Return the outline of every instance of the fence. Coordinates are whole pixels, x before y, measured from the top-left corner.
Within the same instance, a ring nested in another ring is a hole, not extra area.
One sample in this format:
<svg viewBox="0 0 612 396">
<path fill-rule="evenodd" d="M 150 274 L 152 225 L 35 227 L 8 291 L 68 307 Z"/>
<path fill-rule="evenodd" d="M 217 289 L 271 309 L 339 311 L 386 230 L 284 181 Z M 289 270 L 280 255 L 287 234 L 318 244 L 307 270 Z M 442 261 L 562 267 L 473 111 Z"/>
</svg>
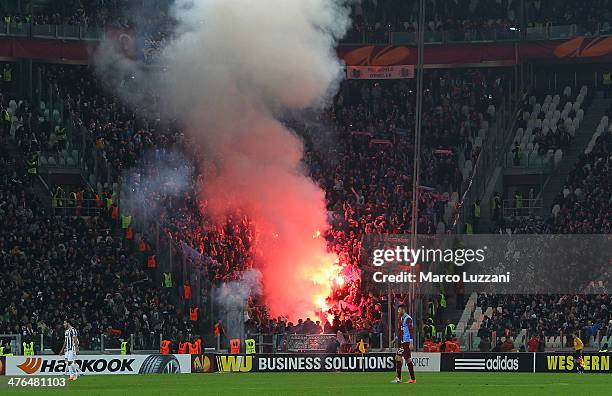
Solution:
<svg viewBox="0 0 612 396">
<path fill-rule="evenodd" d="M 462 351 L 479 351 L 488 352 L 493 348 L 498 340 L 502 341 L 507 337 L 493 331 L 489 337 L 485 338 L 484 344 L 476 331 L 471 330 L 466 332 L 463 338 L 461 347 Z M 543 351 L 574 351 L 573 334 L 561 331 L 560 333 L 552 334 L 547 334 L 542 337 L 543 345 L 542 344 Z M 600 330 L 595 334 L 588 334 L 583 330 L 579 330 L 579 336 L 583 341 L 585 350 L 598 350 L 606 344 L 612 345 L 612 333 L 605 333 Z M 530 331 L 524 329 L 518 334 L 510 337 L 514 345 L 514 350 L 528 350 L 528 344 L 533 335 Z"/>
<path fill-rule="evenodd" d="M 425 31 L 425 43 L 435 44 L 467 42 L 490 42 L 532 40 L 554 40 L 567 39 L 588 34 L 595 36 L 606 36 L 612 34 L 607 23 L 600 23 L 590 27 L 580 26 L 576 24 L 566 25 L 555 25 L 549 24 L 532 26 L 522 29 L 518 27 L 483 27 L 460 30 Z M 20 37 L 35 37 L 68 40 L 103 40 L 105 36 L 105 29 L 92 26 L 66 25 L 39 25 L 27 23 L 7 23 L 3 21 L 0 24 L 0 35 Z M 387 29 L 374 31 L 350 31 L 340 44 L 352 45 L 371 44 L 391 45 L 416 44 L 416 33 L 412 32 L 393 31 Z"/>
<path fill-rule="evenodd" d="M 65 196 L 51 197 L 52 216 L 98 216 L 102 215 L 105 209 L 104 205 L 99 206 L 95 199 L 83 199 L 80 204 L 71 199 L 67 199 Z"/>
<path fill-rule="evenodd" d="M 542 198 L 536 198 L 528 199 L 526 198 L 521 200 L 523 206 L 519 208 L 516 207 L 516 203 L 514 199 L 509 199 L 503 200 L 503 204 L 502 207 L 503 211 L 503 215 L 505 218 L 512 217 L 523 217 L 540 216 L 544 215 L 544 209 L 543 202 Z"/>
<path fill-rule="evenodd" d="M 522 152 L 516 157 L 514 152 L 508 152 L 504 153 L 504 163 L 507 168 L 529 170 L 536 170 L 545 173 L 553 172 L 555 160 L 551 155 L 546 154 L 542 155 L 537 152 Z"/>
<path fill-rule="evenodd" d="M 162 337 L 161 333 L 155 332 L 141 332 L 134 334 L 114 334 L 110 333 L 94 334 L 79 333 L 79 343 L 81 353 L 91 354 L 92 353 L 100 353 L 104 354 L 111 353 L 119 353 L 123 341 L 128 341 L 128 350 L 136 353 L 140 352 L 159 351 Z M 41 354 L 47 354 L 58 353 L 63 343 L 63 332 L 54 334 L 48 333 L 39 335 L 33 339 L 36 351 L 40 351 Z M 17 354 L 21 354 L 21 348 L 18 348 Z"/>
<path fill-rule="evenodd" d="M 98 27 L 73 25 L 40 25 L 23 22 L 19 23 L 7 23 L 3 21 L 0 24 L 0 35 L 14 36 L 19 37 L 35 37 L 74 40 L 102 40 L 104 37 L 104 29 Z"/>
<path fill-rule="evenodd" d="M 246 338 L 253 338 L 256 342 L 256 353 L 302 352 L 321 352 L 325 351 L 329 343 L 337 339 L 337 334 L 301 334 L 279 333 L 268 333 L 264 334 L 260 333 L 252 334 L 247 333 Z M 344 343 L 340 345 L 340 349 L 343 353 L 351 350 L 355 350 L 357 343 L 362 338 L 366 341 L 367 349 L 373 351 L 381 351 L 389 347 L 385 343 L 385 333 L 371 333 L 366 335 L 354 331 L 344 334 Z M 221 343 L 217 341 L 217 346 Z M 219 347 L 216 349 L 225 349 Z"/>
</svg>

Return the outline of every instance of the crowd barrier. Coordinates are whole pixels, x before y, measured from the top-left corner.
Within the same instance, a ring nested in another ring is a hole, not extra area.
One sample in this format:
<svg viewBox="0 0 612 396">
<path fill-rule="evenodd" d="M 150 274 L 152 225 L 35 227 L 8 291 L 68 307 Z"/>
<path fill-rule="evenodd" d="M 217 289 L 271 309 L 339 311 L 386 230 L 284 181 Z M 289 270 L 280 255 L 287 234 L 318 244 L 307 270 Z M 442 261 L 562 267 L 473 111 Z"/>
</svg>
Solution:
<svg viewBox="0 0 612 396">
<path fill-rule="evenodd" d="M 77 362 L 85 374 L 91 375 L 138 374 L 173 374 L 229 372 L 393 372 L 395 368 L 395 355 L 390 353 L 342 354 L 310 354 L 306 353 L 290 354 L 212 354 L 196 355 L 183 354 L 165 355 L 158 354 L 148 355 L 84 355 L 78 357 Z M 535 373 L 558 372 L 576 372 L 576 365 L 574 354 L 570 352 L 514 353 L 429 353 L 413 352 L 412 356 L 415 372 L 528 372 Z M 0 356 L 0 375 L 14 376 L 65 375 L 65 357 L 54 355 L 41 356 Z M 601 373 L 612 373 L 611 363 L 612 353 L 601 353 L 593 352 L 584 354 L 584 372 Z"/>
</svg>

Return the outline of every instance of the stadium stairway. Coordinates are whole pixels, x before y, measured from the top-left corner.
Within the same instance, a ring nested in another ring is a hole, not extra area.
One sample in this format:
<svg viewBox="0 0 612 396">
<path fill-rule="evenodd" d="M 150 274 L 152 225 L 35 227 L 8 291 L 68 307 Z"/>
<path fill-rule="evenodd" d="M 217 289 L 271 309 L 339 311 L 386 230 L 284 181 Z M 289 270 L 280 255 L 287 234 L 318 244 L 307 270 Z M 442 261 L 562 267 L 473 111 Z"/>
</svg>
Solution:
<svg viewBox="0 0 612 396">
<path fill-rule="evenodd" d="M 546 182 L 540 196 L 542 199 L 545 216 L 550 214 L 553 200 L 563 189 L 566 178 L 569 173 L 573 168 L 580 154 L 582 154 L 587 146 L 608 106 L 610 105 L 610 99 L 594 98 L 583 121 L 576 133 L 575 138 L 570 147 L 564 152 L 563 161 L 550 176 Z"/>
<path fill-rule="evenodd" d="M 20 167 L 24 166 L 25 155 L 21 152 L 12 139 L 8 139 L 3 142 L 2 148 L 4 157 L 8 158 L 15 171 L 20 172 L 25 172 L 24 168 L 17 168 L 19 163 Z M 39 199 L 42 206 L 47 213 L 51 213 L 51 195 L 45 182 L 39 172 L 39 176 L 35 180 L 33 184 L 30 188 L 30 193 Z"/>
<path fill-rule="evenodd" d="M 477 293 L 472 293 L 469 297 L 462 312 L 456 328 L 457 337 L 464 346 L 465 344 L 467 335 L 470 330 L 471 324 L 478 319 L 473 319 L 473 314 L 476 308 L 477 300 Z"/>
</svg>

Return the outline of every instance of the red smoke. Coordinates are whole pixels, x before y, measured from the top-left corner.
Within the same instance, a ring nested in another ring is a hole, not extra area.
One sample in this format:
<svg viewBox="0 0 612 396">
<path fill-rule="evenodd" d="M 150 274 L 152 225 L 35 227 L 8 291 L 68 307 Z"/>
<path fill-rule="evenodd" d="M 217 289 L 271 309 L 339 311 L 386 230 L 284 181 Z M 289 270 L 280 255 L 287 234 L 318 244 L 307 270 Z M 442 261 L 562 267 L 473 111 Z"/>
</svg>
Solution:
<svg viewBox="0 0 612 396">
<path fill-rule="evenodd" d="M 325 238 L 314 237 L 316 232 L 323 233 L 328 228 L 324 193 L 304 172 L 301 161 L 303 151 L 301 141 L 277 121 L 252 112 L 244 120 L 235 122 L 228 127 L 234 128 L 232 133 L 214 133 L 217 138 L 215 157 L 221 160 L 216 162 L 214 172 L 207 171 L 201 194 L 208 204 L 207 208 L 213 216 L 221 217 L 238 209 L 247 213 L 255 225 L 257 235 L 257 262 L 263 276 L 263 296 L 272 316 L 286 315 L 290 318 L 314 316 L 317 311 L 325 308 L 325 300 L 331 293 L 333 284 L 340 270 L 335 255 L 328 253 Z"/>
</svg>

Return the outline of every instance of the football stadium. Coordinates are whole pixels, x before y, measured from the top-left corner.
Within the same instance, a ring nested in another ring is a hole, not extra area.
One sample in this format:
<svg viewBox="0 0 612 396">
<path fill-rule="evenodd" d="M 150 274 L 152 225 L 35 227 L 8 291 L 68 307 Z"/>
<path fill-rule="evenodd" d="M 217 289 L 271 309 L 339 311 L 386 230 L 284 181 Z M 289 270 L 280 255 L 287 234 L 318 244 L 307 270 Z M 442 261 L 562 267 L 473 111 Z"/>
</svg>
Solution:
<svg viewBox="0 0 612 396">
<path fill-rule="evenodd" d="M 609 295 L 612 270 L 612 0 L 1 0 L 0 11 L 0 393 L 76 395 L 510 395 L 611 394 L 612 302 Z"/>
</svg>

